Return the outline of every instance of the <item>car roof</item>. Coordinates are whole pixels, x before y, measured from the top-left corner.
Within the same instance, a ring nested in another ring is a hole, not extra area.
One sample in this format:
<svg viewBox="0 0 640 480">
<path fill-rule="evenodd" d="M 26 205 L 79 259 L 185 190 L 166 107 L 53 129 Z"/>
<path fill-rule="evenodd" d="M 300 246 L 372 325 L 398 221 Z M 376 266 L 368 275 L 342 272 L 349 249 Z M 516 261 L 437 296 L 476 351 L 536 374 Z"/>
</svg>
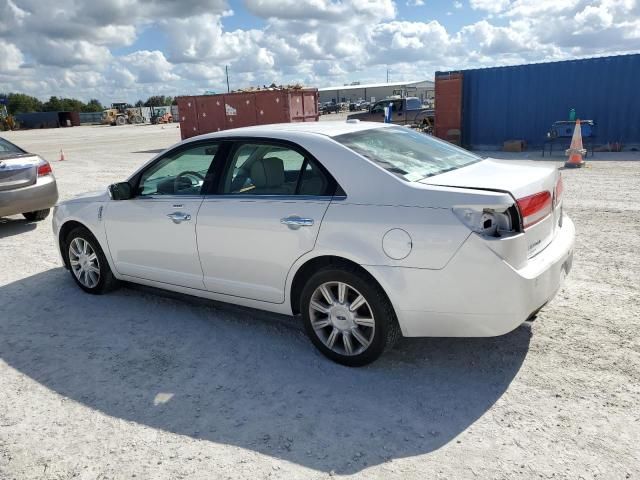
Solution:
<svg viewBox="0 0 640 480">
<path fill-rule="evenodd" d="M 343 134 L 366 130 L 377 128 L 384 128 L 392 125 L 376 122 L 362 122 L 358 120 L 349 120 L 347 121 L 326 121 L 283 123 L 237 128 L 193 137 L 189 140 L 223 137 L 230 136 L 254 136 L 267 137 L 273 134 L 292 133 L 308 133 L 332 137 Z"/>
</svg>

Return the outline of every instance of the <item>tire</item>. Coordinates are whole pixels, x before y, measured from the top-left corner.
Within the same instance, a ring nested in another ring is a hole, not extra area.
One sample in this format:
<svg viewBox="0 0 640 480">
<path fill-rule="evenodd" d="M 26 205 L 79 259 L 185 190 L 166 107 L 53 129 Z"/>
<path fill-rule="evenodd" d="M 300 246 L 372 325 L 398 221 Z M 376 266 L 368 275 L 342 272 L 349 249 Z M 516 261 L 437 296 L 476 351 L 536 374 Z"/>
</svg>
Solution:
<svg viewBox="0 0 640 480">
<path fill-rule="evenodd" d="M 126 124 L 127 122 L 126 118 L 123 116 L 118 116 L 115 121 L 116 125 L 121 126 Z"/>
<path fill-rule="evenodd" d="M 102 294 L 112 290 L 118 286 L 119 282 L 113 275 L 103 251 L 96 238 L 92 235 L 90 231 L 83 227 L 76 227 L 66 236 L 62 250 L 72 278 L 81 289 L 88 293 L 95 294 Z M 87 272 L 88 268 L 83 268 L 83 266 L 97 268 L 97 271 Z M 90 247 L 83 253 L 84 242 Z M 78 269 L 86 271 L 80 274 Z M 92 253 L 96 256 L 92 260 Z M 76 266 L 79 261 L 80 265 Z M 79 253 L 83 255 L 76 255 Z"/>
<path fill-rule="evenodd" d="M 42 210 L 34 211 L 30 212 L 26 212 L 22 214 L 26 220 L 33 222 L 36 221 L 41 221 L 43 220 L 49 215 L 50 209 L 46 209 Z"/>
<path fill-rule="evenodd" d="M 301 296 L 300 308 L 306 332 L 312 342 L 320 352 L 335 362 L 352 367 L 364 366 L 374 361 L 386 350 L 391 349 L 401 335 L 400 329 L 392 305 L 383 290 L 365 274 L 354 267 L 332 265 L 321 269 L 311 276 L 304 287 Z M 329 302 L 326 293 L 323 289 L 327 291 L 334 303 Z M 340 291 L 342 287 L 344 294 L 340 302 Z M 364 303 L 360 302 L 360 297 L 364 298 Z M 353 307 L 357 308 L 351 313 Z"/>
</svg>

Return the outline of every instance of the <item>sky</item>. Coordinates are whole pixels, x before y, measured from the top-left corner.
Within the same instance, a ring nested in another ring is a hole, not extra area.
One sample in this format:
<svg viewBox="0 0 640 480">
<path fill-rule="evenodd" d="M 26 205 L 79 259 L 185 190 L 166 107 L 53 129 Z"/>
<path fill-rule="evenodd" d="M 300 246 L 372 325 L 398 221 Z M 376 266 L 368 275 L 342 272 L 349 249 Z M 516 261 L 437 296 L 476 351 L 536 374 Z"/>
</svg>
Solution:
<svg viewBox="0 0 640 480">
<path fill-rule="evenodd" d="M 132 102 L 154 95 L 182 95 L 226 91 L 225 66 L 229 68 L 230 88 L 295 83 L 316 87 L 385 81 L 389 68 L 389 81 L 432 79 L 435 71 L 539 62 L 640 52 L 640 0 L 198 0 L 0 0 L 0 92 L 22 92 L 46 99 L 51 95 L 84 99 L 97 98 L 107 105 L 118 100 Z"/>
</svg>

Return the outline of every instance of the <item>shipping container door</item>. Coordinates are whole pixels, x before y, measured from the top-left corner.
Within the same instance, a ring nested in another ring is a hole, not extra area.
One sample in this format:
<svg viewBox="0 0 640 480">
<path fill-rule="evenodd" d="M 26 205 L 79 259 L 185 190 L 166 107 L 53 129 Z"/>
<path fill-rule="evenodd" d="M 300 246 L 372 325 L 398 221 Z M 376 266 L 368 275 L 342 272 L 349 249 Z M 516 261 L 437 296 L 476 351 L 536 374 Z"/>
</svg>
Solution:
<svg viewBox="0 0 640 480">
<path fill-rule="evenodd" d="M 448 74 L 436 74 L 435 85 L 435 135 L 440 138 L 444 139 L 453 143 L 460 144 L 462 120 L 462 87 L 463 77 L 461 73 L 452 73 Z"/>
<path fill-rule="evenodd" d="M 289 94 L 289 102 L 290 118 L 292 122 L 304 121 L 304 110 L 303 93 L 300 91 L 291 91 Z"/>
<path fill-rule="evenodd" d="M 197 109 L 195 99 L 194 97 L 179 97 L 177 100 L 178 104 L 181 133 L 181 138 L 184 139 L 198 135 Z"/>
<path fill-rule="evenodd" d="M 304 121 L 318 121 L 318 96 L 316 91 L 307 91 L 303 93 Z"/>
<path fill-rule="evenodd" d="M 281 123 L 285 123 L 289 122 L 289 117 L 287 111 L 286 95 L 281 91 L 263 91 L 255 94 L 257 124 L 261 125 L 266 124 Z"/>
<path fill-rule="evenodd" d="M 227 129 L 256 125 L 257 120 L 256 115 L 255 94 L 251 93 L 241 93 L 235 94 L 224 95 L 225 109 L 226 119 L 225 123 Z"/>
<path fill-rule="evenodd" d="M 201 134 L 220 131 L 225 129 L 225 116 L 224 99 L 222 95 L 196 96 L 198 130 L 198 134 Z"/>
</svg>

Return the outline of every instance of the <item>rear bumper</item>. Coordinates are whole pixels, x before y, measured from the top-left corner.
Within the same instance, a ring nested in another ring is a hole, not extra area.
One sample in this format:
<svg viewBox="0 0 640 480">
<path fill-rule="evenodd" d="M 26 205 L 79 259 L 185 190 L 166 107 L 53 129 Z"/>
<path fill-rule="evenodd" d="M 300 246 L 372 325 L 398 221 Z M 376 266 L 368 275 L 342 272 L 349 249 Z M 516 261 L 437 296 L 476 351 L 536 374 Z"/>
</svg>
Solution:
<svg viewBox="0 0 640 480">
<path fill-rule="evenodd" d="M 47 209 L 53 207 L 58 199 L 58 193 L 55 178 L 51 175 L 38 178 L 37 183 L 30 186 L 13 190 L 4 191 L 0 191 L 0 217 Z"/>
<path fill-rule="evenodd" d="M 394 305 L 403 335 L 410 336 L 483 337 L 502 335 L 516 328 L 555 296 L 572 264 L 575 229 L 571 220 L 565 214 L 563 225 L 552 242 L 541 252 L 527 262 L 525 266 L 519 269 L 514 268 L 488 247 L 486 242 L 477 235 L 471 235 L 445 268 L 441 270 L 433 270 L 391 267 L 367 267 L 372 274 L 380 280 Z"/>
</svg>

